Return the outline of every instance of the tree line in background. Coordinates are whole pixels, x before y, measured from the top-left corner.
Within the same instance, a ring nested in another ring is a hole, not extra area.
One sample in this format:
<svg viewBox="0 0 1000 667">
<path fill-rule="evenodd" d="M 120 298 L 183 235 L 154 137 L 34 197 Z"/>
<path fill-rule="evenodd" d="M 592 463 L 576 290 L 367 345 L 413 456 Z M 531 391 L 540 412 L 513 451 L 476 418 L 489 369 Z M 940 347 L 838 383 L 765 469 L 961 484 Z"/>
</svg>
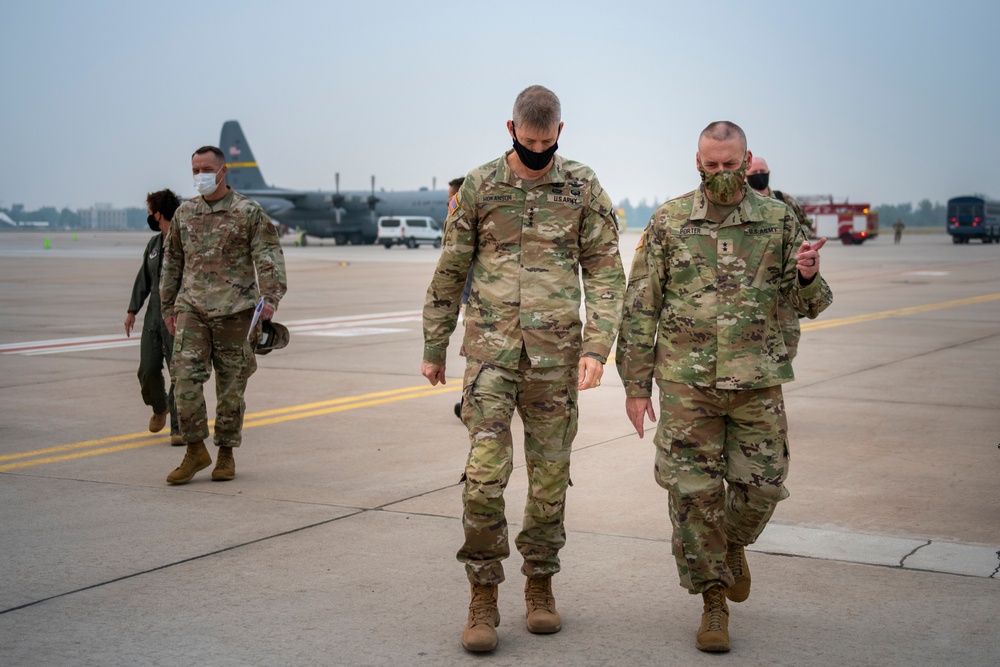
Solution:
<svg viewBox="0 0 1000 667">
<path fill-rule="evenodd" d="M 884 204 L 876 206 L 875 210 L 879 213 L 879 220 L 880 226 L 891 227 L 899 218 L 907 227 L 945 227 L 947 210 L 946 205 L 939 203 L 932 203 L 929 199 L 924 199 L 915 206 L 911 203 L 905 203 L 894 205 Z M 628 229 L 639 230 L 644 229 L 654 212 L 661 202 L 655 200 L 651 205 L 644 200 L 634 206 L 627 198 L 619 204 L 619 208 L 624 210 Z"/>
<path fill-rule="evenodd" d="M 917 227 L 945 226 L 946 217 L 946 205 L 932 202 L 925 198 L 915 206 L 911 203 L 892 205 L 885 204 L 876 206 L 882 226 L 891 226 L 897 219 L 901 219 L 906 226 Z M 48 222 L 51 229 L 81 229 L 81 215 L 77 212 L 64 207 L 61 211 L 53 207 L 43 207 L 32 211 L 26 210 L 22 204 L 15 204 L 8 209 L 0 209 L 16 222 Z M 662 203 L 656 200 L 649 204 L 645 199 L 633 205 L 627 197 L 618 206 L 625 214 L 627 228 L 634 230 L 644 229 L 654 212 Z M 147 213 L 144 208 L 125 208 L 127 215 L 126 228 L 132 230 L 143 230 L 148 229 L 146 221 Z"/>
<path fill-rule="evenodd" d="M 907 227 L 930 227 L 937 226 L 946 227 L 947 208 L 945 204 L 937 203 L 931 203 L 927 198 L 918 203 L 916 207 L 909 203 L 890 205 L 885 204 L 876 206 L 875 210 L 879 213 L 879 227 L 891 227 L 897 220 L 901 220 Z"/>
</svg>

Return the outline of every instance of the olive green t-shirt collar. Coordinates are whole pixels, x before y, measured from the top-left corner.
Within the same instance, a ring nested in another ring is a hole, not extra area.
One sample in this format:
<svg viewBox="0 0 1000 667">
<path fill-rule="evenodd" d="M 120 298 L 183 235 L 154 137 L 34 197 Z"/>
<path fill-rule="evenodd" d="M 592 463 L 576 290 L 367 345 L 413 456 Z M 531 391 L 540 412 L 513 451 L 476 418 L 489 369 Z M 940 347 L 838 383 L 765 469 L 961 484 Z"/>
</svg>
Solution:
<svg viewBox="0 0 1000 667">
<path fill-rule="evenodd" d="M 203 197 L 201 198 L 203 203 L 211 212 L 215 212 L 224 210 L 227 211 L 231 210 L 231 206 L 234 196 L 234 189 L 230 186 L 227 185 L 228 191 L 224 197 L 218 200 L 208 201 Z"/>
</svg>

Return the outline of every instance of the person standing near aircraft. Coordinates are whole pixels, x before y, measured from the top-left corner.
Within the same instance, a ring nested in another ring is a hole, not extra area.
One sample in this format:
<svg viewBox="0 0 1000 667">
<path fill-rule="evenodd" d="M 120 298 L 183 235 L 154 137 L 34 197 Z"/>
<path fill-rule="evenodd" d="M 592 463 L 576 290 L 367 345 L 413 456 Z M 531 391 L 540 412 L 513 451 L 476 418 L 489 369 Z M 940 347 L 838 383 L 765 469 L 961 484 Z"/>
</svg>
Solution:
<svg viewBox="0 0 1000 667">
<path fill-rule="evenodd" d="M 651 398 L 654 378 L 659 390 L 661 415 L 655 435 L 655 479 L 669 494 L 669 514 L 673 529 L 672 548 L 682 587 L 703 596 L 703 613 L 695 644 L 702 651 L 722 652 L 730 650 L 727 598 L 737 603 L 749 598 L 751 580 L 743 547 L 754 542 L 766 526 L 778 501 L 786 497 L 787 431 L 781 384 L 794 379 L 775 316 L 779 295 L 804 316 L 815 317 L 832 302 L 831 291 L 819 273 L 819 251 L 826 239 L 810 244 L 787 205 L 757 194 L 744 183 L 747 165 L 752 158 L 742 129 L 728 120 L 709 124 L 699 136 L 696 164 L 702 179 L 701 188 L 659 206 L 642 235 L 631 270 L 615 360 L 626 391 L 625 411 L 641 439 L 646 416 L 656 421 Z"/>
<path fill-rule="evenodd" d="M 135 323 L 135 317 L 148 297 L 149 301 L 141 332 L 138 376 L 143 402 L 153 410 L 148 427 L 150 432 L 157 433 L 163 429 L 169 412 L 171 441 L 172 446 L 183 444 L 178 430 L 176 409 L 174 403 L 174 386 L 171 380 L 169 394 L 165 389 L 163 374 L 164 361 L 170 365 L 173 339 L 164 322 L 160 306 L 159 286 L 163 254 L 163 240 L 174 214 L 180 203 L 178 196 L 170 189 L 147 194 L 146 200 L 148 214 L 147 221 L 150 229 L 158 233 L 148 242 L 143 255 L 143 260 L 134 282 L 133 289 L 124 324 L 128 338 Z"/>
<path fill-rule="evenodd" d="M 578 392 L 598 386 L 616 334 L 625 279 L 618 249 L 618 232 L 611 201 L 590 168 L 555 154 L 562 126 L 559 98 L 543 86 L 529 86 L 518 95 L 507 128 L 515 147 L 499 158 L 471 171 L 458 193 L 455 206 L 445 223 L 443 250 L 427 294 L 423 311 L 424 349 L 421 373 L 433 385 L 445 382 L 446 347 L 456 324 L 463 285 L 472 267 L 472 289 L 466 311 L 462 352 L 466 359 L 461 413 L 472 443 L 464 473 L 463 516 L 465 540 L 456 557 L 464 564 L 472 588 L 468 619 L 461 636 L 468 651 L 492 651 L 497 645 L 498 585 L 505 580 L 502 562 L 510 553 L 503 495 L 512 470 L 513 445 L 510 427 L 515 410 L 523 417 L 529 494 L 522 529 L 514 541 L 523 558 L 527 629 L 540 635 L 561 630 L 561 616 L 556 610 L 551 580 L 561 567 L 558 554 L 566 539 L 563 519 L 572 442 L 576 434 Z M 585 325 L 580 320 L 581 276 L 586 313 Z"/>
<path fill-rule="evenodd" d="M 810 238 L 813 232 L 811 221 L 798 202 L 790 195 L 784 192 L 771 189 L 769 185 L 769 168 L 765 160 L 757 156 L 753 156 L 747 170 L 746 180 L 750 187 L 759 194 L 777 199 L 789 206 L 799 223 L 806 238 Z M 797 356 L 797 348 L 802 335 L 798 315 L 785 299 L 780 298 L 778 308 L 778 320 L 790 362 Z"/>
<path fill-rule="evenodd" d="M 261 319 L 270 320 L 287 288 L 283 254 L 274 225 L 256 202 L 240 194 L 227 185 L 225 156 L 218 147 L 206 146 L 196 150 L 191 159 L 195 189 L 202 195 L 186 201 L 176 210 L 166 241 L 160 288 L 162 308 L 167 328 L 176 336 L 171 367 L 181 436 L 188 447 L 181 465 L 166 477 L 169 484 L 184 484 L 212 462 L 204 443 L 209 434 L 203 385 L 216 368 L 217 413 L 214 431 L 219 452 L 211 480 L 224 481 L 235 478 L 233 449 L 241 445 L 245 387 L 257 364 L 249 339 L 255 305 L 262 299 Z"/>
</svg>

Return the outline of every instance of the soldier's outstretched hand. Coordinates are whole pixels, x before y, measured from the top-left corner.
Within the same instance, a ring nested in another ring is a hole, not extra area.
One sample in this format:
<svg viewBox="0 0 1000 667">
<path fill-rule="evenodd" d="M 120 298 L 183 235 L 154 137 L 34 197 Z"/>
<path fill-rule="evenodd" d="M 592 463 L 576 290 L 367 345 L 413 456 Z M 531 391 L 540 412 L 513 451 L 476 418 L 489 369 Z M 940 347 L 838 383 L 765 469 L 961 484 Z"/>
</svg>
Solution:
<svg viewBox="0 0 1000 667">
<path fill-rule="evenodd" d="M 804 279 L 808 280 L 814 277 L 819 271 L 819 265 L 820 259 L 818 251 L 825 245 L 827 238 L 822 238 L 815 242 L 804 241 L 796 254 L 797 266 L 798 271 Z"/>
<path fill-rule="evenodd" d="M 432 386 L 436 385 L 440 382 L 442 385 L 446 384 L 445 373 L 445 364 L 435 364 L 427 362 L 422 362 L 421 367 L 421 374 L 428 379 Z"/>
<path fill-rule="evenodd" d="M 644 419 L 647 415 L 655 424 L 656 418 L 652 405 L 652 399 L 649 397 L 626 397 L 626 412 L 629 419 L 632 423 L 641 440 L 644 435 Z"/>
</svg>

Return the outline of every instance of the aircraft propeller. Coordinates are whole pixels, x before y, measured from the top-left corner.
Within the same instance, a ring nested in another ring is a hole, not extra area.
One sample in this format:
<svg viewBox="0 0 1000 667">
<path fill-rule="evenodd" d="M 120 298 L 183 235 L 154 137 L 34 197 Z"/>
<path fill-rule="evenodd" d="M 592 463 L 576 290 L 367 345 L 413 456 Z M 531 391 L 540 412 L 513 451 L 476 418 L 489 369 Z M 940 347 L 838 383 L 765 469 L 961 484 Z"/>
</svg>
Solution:
<svg viewBox="0 0 1000 667">
<path fill-rule="evenodd" d="M 340 194 L 339 190 L 340 176 L 339 172 L 335 172 L 335 193 L 332 202 L 335 207 L 339 208 L 343 205 L 344 201 L 344 197 Z"/>
<path fill-rule="evenodd" d="M 376 205 L 380 200 L 375 195 L 375 175 L 371 175 L 371 194 L 367 201 L 370 212 L 372 222 L 373 226 L 376 222 L 376 213 L 375 211 Z"/>
</svg>

